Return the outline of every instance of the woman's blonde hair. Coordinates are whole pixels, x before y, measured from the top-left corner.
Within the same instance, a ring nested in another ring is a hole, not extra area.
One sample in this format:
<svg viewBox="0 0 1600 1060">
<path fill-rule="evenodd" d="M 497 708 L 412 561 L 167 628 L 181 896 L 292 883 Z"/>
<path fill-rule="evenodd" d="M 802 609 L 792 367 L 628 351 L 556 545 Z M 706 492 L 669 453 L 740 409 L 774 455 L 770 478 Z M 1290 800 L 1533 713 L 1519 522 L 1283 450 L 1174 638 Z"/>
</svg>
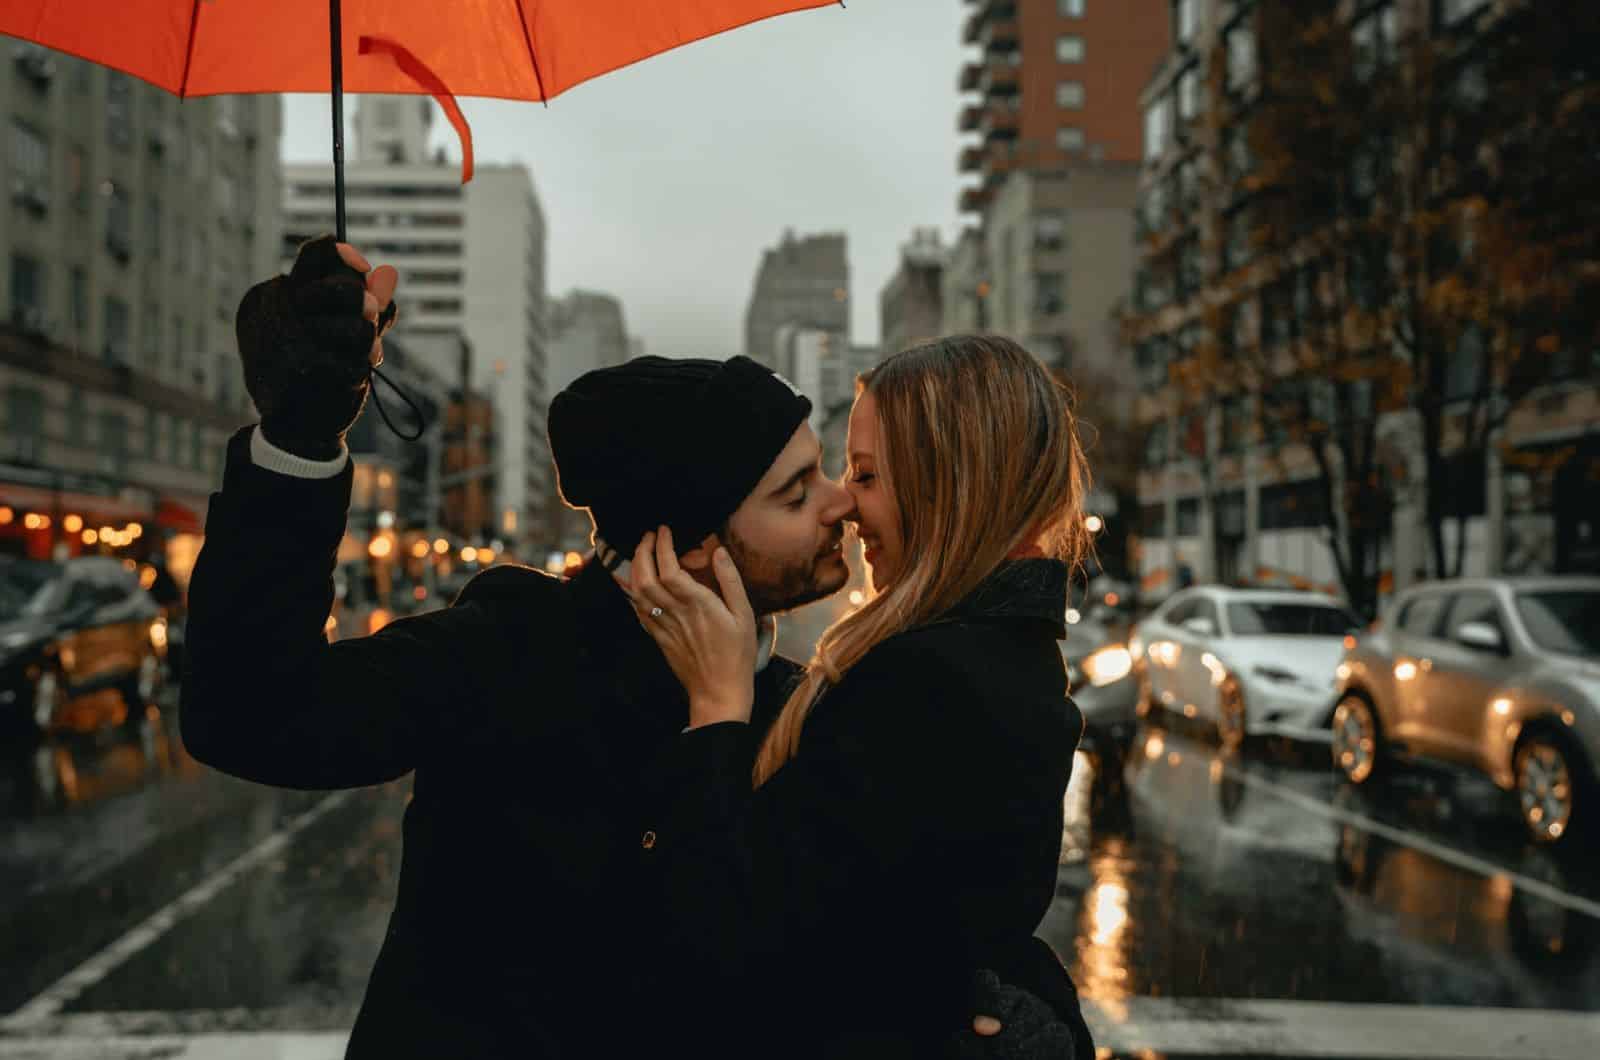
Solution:
<svg viewBox="0 0 1600 1060">
<path fill-rule="evenodd" d="M 1077 565 L 1088 547 L 1081 506 L 1089 480 L 1068 390 L 1019 344 L 998 336 L 958 336 L 931 342 L 897 353 L 857 379 L 857 395 L 872 394 L 879 422 L 876 478 L 898 509 L 903 540 L 903 566 L 890 586 L 825 631 L 799 685 L 790 696 L 761 747 L 753 774 L 757 787 L 795 755 L 806 718 L 823 689 L 835 684 L 879 642 L 949 611 L 1014 554 L 1036 544 L 1048 555 Z"/>
</svg>

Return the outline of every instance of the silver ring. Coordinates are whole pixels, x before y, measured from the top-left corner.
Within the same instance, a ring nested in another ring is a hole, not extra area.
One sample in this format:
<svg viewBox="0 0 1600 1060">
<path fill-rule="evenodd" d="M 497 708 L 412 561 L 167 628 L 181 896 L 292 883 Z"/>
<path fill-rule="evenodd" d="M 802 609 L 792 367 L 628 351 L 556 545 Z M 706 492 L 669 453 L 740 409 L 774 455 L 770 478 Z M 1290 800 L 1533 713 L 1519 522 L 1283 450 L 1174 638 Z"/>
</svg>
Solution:
<svg viewBox="0 0 1600 1060">
<path fill-rule="evenodd" d="M 665 613 L 663 608 L 656 606 L 651 609 L 648 616 L 653 619 L 660 619 L 663 615 Z"/>
</svg>

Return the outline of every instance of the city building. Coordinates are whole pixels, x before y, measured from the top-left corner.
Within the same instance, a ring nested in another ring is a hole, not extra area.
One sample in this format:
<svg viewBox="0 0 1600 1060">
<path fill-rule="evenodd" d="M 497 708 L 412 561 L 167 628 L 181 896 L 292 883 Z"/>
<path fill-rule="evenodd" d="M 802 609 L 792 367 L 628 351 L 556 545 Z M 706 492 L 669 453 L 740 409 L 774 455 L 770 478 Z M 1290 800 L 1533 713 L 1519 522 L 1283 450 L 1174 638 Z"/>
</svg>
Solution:
<svg viewBox="0 0 1600 1060">
<path fill-rule="evenodd" d="M 899 267 L 880 293 L 880 346 L 891 353 L 942 334 L 943 275 L 947 254 L 937 227 L 915 229 L 910 241 L 902 246 Z"/>
<path fill-rule="evenodd" d="M 959 130 L 977 137 L 960 151 L 959 169 L 978 179 L 960 192 L 961 212 L 982 214 L 996 197 L 1006 177 L 1017 170 L 1057 170 L 1078 161 L 1136 162 L 1140 159 L 1139 104 L 1142 79 L 1166 52 L 1169 40 L 1167 3 L 1159 0 L 967 0 L 971 11 L 963 29 L 963 40 L 979 51 L 959 72 L 959 89 L 977 96 L 960 111 Z"/>
<path fill-rule="evenodd" d="M 1005 180 L 988 210 L 982 236 L 988 293 L 984 300 L 987 328 L 1017 339 L 1047 365 L 1067 374 L 1114 375 L 1123 356 L 1112 316 L 1128 295 L 1135 258 L 1133 212 L 1137 199 L 1138 165 L 1125 163 L 1081 161 L 1054 171 L 1015 171 Z"/>
<path fill-rule="evenodd" d="M 792 230 L 785 233 L 779 245 L 765 251 L 747 307 L 745 323 L 745 353 L 766 366 L 777 369 L 776 336 L 783 324 L 796 324 L 828 331 L 848 334 L 850 327 L 850 278 L 847 242 L 845 234 L 824 234 L 797 238 Z"/>
<path fill-rule="evenodd" d="M 434 104 L 423 97 L 362 97 L 355 106 L 356 149 L 346 166 L 347 236 L 373 261 L 399 268 L 401 316 L 394 333 L 442 377 L 454 382 L 461 336 L 473 349 L 471 388 L 492 395 L 499 440 L 495 481 L 496 533 L 508 540 L 541 546 L 551 503 L 557 503 L 544 422 L 550 394 L 547 376 L 546 223 L 529 171 L 522 165 L 477 165 L 472 182 L 462 186 L 459 169 L 427 149 Z M 302 240 L 335 229 L 332 165 L 317 163 L 285 166 L 283 199 L 287 230 L 279 254 L 289 257 Z"/>
<path fill-rule="evenodd" d="M 974 0 L 963 37 L 979 54 L 961 70 L 960 88 L 978 95 L 959 113 L 959 130 L 977 136 L 960 150 L 959 170 L 978 179 L 961 190 L 960 209 L 976 216 L 948 256 L 942 287 L 944 332 L 998 332 L 1020 341 L 1045 364 L 1072 377 L 1124 378 L 1114 315 L 1127 298 L 1134 255 L 1132 210 L 1137 201 L 1140 151 L 1139 81 L 1168 50 L 1170 13 L 1165 0 L 1140 0 L 1114 5 L 1098 0 Z M 1129 398 L 1119 395 L 1096 410 L 1109 427 L 1126 419 Z"/>
<path fill-rule="evenodd" d="M 104 547 L 102 529 L 140 525 L 141 535 L 122 548 L 166 548 L 180 581 L 195 549 L 208 494 L 218 484 L 226 439 L 253 418 L 235 347 L 234 316 L 244 290 L 279 267 L 281 243 L 279 161 L 281 102 L 276 96 L 226 96 L 182 101 L 124 74 L 25 43 L 10 42 L 0 74 L 0 161 L 7 193 L 0 210 L 0 550 L 40 556 Z"/>
<path fill-rule="evenodd" d="M 1137 208 L 1138 258 L 1128 331 L 1140 388 L 1134 415 L 1143 433 L 1139 567 L 1145 592 L 1157 598 L 1192 580 L 1284 584 L 1344 594 L 1369 613 L 1388 594 L 1431 576 L 1600 570 L 1600 529 L 1590 494 L 1600 467 L 1600 369 L 1590 354 L 1549 357 L 1533 385 L 1508 398 L 1490 345 L 1470 325 L 1435 350 L 1440 389 L 1384 386 L 1410 377 L 1418 353 L 1392 324 L 1409 260 L 1386 242 L 1418 221 L 1406 187 L 1426 183 L 1441 213 L 1457 193 L 1448 140 L 1385 142 L 1369 157 L 1352 150 L 1347 174 L 1330 174 L 1339 190 L 1275 230 L 1270 222 L 1273 190 L 1261 192 L 1261 125 L 1274 102 L 1263 86 L 1273 41 L 1264 37 L 1266 3 L 1173 0 L 1174 45 L 1143 92 L 1145 150 Z M 1427 115 L 1494 96 L 1480 45 L 1519 5 L 1456 0 L 1338 3 L 1325 52 L 1341 77 L 1370 94 L 1377 79 L 1390 78 L 1406 103 L 1394 113 Z M 1438 562 L 1426 509 L 1451 480 L 1437 542 L 1459 565 Z M 1468 440 L 1496 402 L 1509 411 L 1474 447 Z M 1415 64 L 1413 44 L 1455 80 L 1444 86 Z M 1464 151 L 1479 159 L 1500 133 L 1482 127 Z M 1352 137 L 1364 137 L 1377 112 L 1351 110 Z M 1425 414 L 1440 426 L 1431 456 L 1424 435 Z M 1410 319 L 1412 337 L 1424 315 L 1441 313 L 1427 304 Z M 1273 12 L 1298 25 L 1300 11 L 1279 5 Z M 1414 106 L 1423 91 L 1437 106 Z"/>
</svg>

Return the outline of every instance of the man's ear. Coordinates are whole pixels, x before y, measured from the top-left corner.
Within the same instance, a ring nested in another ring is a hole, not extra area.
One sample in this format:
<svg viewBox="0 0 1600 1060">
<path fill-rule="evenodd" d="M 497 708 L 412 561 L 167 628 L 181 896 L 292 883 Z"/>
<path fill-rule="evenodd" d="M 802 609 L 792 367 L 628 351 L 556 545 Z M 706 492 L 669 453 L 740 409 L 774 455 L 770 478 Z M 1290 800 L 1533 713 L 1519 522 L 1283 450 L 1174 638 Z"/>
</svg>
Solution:
<svg viewBox="0 0 1600 1060">
<path fill-rule="evenodd" d="M 679 557 L 679 563 L 682 568 L 689 570 L 702 571 L 710 569 L 712 556 L 722 544 L 717 534 L 709 534 L 695 547 Z"/>
</svg>

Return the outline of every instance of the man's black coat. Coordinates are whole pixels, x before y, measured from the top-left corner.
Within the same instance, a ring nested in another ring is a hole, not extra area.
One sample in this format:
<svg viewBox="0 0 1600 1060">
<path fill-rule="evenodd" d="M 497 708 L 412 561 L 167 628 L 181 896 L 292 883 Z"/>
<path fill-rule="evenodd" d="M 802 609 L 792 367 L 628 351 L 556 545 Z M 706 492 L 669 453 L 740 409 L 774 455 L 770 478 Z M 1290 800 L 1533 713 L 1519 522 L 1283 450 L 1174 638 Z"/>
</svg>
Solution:
<svg viewBox="0 0 1600 1060">
<path fill-rule="evenodd" d="M 291 788 L 338 789 L 377 784 L 414 773 L 396 907 L 348 1049 L 350 1058 L 615 1056 L 662 1041 L 683 1004 L 655 979 L 643 901 L 643 782 L 688 721 L 685 695 L 608 574 L 596 563 L 568 582 L 522 567 L 497 567 L 475 577 L 449 608 L 393 622 L 377 634 L 328 644 L 323 629 L 333 598 L 332 574 L 350 499 L 353 469 L 321 481 L 280 475 L 251 463 L 248 428 L 230 441 L 222 491 L 213 495 L 190 590 L 189 659 L 179 714 L 185 743 L 196 759 L 247 780 Z M 758 708 L 774 711 L 799 668 L 775 657 L 757 678 Z"/>
</svg>

